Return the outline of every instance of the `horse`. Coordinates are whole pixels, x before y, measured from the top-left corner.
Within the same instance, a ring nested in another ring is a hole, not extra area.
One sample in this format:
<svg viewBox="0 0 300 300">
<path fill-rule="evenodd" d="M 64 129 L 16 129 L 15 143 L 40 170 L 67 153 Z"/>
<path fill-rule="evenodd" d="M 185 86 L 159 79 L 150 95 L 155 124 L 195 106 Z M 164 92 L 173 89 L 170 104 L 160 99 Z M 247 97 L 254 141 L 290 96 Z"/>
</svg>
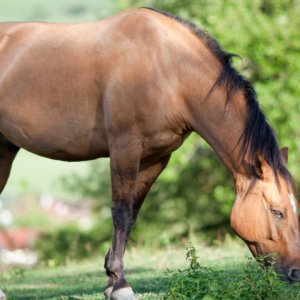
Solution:
<svg viewBox="0 0 300 300">
<path fill-rule="evenodd" d="M 192 131 L 196 132 L 210 145 L 232 176 L 236 195 L 230 218 L 233 231 L 245 242 L 254 256 L 276 253 L 275 271 L 283 275 L 282 280 L 290 282 L 300 281 L 300 248 L 297 192 L 293 179 L 286 167 L 288 159 L 288 148 L 279 149 L 275 133 L 259 106 L 255 90 L 251 82 L 237 72 L 232 66 L 233 54 L 224 51 L 216 40 L 192 23 L 167 13 L 148 8 L 140 8 L 125 11 L 100 21 L 76 24 L 61 24 L 34 22 L 9 22 L 0 24 L 0 191 L 4 188 L 14 159 L 20 147 L 47 158 L 65 161 L 81 161 L 110 156 L 113 229 L 111 246 L 105 258 L 105 267 L 109 282 L 103 293 L 108 300 L 135 299 L 134 292 L 125 279 L 123 257 L 130 233 L 147 193 L 157 178 L 167 165 L 172 152 L 179 148 Z"/>
</svg>

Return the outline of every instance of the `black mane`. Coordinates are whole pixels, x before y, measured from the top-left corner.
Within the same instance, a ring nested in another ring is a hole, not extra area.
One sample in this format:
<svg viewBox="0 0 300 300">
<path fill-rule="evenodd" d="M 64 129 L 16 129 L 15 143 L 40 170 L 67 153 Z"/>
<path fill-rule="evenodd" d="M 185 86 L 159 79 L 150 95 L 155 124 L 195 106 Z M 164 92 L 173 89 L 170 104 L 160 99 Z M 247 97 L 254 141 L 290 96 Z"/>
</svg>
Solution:
<svg viewBox="0 0 300 300">
<path fill-rule="evenodd" d="M 206 32 L 193 23 L 178 16 L 174 16 L 167 12 L 162 12 L 152 8 L 143 7 L 152 10 L 164 15 L 180 23 L 186 27 L 201 40 L 216 58 L 217 58 L 224 68 L 222 72 L 207 96 L 208 97 L 217 87 L 222 86 L 226 88 L 227 96 L 225 107 L 237 90 L 243 91 L 247 102 L 247 117 L 245 129 L 238 143 L 242 143 L 240 155 L 244 158 L 248 150 L 249 160 L 253 165 L 255 151 L 261 149 L 262 155 L 265 160 L 273 170 L 276 180 L 280 187 L 279 174 L 287 181 L 289 187 L 295 191 L 292 177 L 289 172 L 282 163 L 282 157 L 275 132 L 268 122 L 266 117 L 260 108 L 255 90 L 252 83 L 247 79 L 236 71 L 232 66 L 232 58 L 238 55 L 224 51 L 218 42 Z M 253 187 L 257 179 L 257 175 L 253 171 L 253 179 L 249 190 Z"/>
</svg>

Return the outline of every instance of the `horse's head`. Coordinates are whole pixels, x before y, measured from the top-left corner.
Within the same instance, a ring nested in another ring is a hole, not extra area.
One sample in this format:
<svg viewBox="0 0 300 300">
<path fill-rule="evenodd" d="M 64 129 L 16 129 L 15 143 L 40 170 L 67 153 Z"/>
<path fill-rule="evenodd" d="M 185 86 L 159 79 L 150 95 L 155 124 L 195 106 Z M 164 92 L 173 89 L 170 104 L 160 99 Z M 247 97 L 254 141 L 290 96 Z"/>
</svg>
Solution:
<svg viewBox="0 0 300 300">
<path fill-rule="evenodd" d="M 254 162 L 254 166 L 256 174 L 258 178 L 254 186 L 249 193 L 247 193 L 246 182 L 245 178 L 238 179 L 236 183 L 237 198 L 232 210 L 231 217 L 231 225 L 234 232 L 246 242 L 250 250 L 254 256 L 276 253 L 276 262 L 274 266 L 276 272 L 285 275 L 281 280 L 288 281 L 300 281 L 300 244 L 299 231 L 298 208 L 298 201 L 293 183 L 280 176 L 277 181 L 272 169 L 262 157 L 259 150 L 255 153 Z M 283 163 L 287 164 L 287 148 L 281 150 Z"/>
</svg>

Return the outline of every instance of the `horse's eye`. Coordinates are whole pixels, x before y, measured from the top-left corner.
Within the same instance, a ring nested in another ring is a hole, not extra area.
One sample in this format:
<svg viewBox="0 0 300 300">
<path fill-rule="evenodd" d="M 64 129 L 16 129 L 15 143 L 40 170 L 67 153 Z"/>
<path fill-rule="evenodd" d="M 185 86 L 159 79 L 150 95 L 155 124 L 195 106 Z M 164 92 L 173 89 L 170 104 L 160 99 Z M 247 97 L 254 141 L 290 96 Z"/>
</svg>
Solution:
<svg viewBox="0 0 300 300">
<path fill-rule="evenodd" d="M 271 208 L 271 212 L 276 216 L 281 219 L 283 219 L 284 218 L 284 214 L 280 211 L 276 210 L 272 210 Z"/>
</svg>

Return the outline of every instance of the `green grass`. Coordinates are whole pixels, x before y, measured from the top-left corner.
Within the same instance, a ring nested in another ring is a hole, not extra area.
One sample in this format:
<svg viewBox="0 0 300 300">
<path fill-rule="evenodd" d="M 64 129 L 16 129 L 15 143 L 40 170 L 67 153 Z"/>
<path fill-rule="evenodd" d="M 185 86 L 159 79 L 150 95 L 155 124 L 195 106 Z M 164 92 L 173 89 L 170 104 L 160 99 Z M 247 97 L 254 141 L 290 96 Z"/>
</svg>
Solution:
<svg viewBox="0 0 300 300">
<path fill-rule="evenodd" d="M 70 266 L 44 267 L 23 270 L 18 268 L 13 268 L 3 273 L 0 287 L 7 295 L 8 299 L 53 299 L 104 299 L 102 293 L 107 283 L 103 267 L 104 257 L 97 257 L 80 263 L 72 262 Z M 185 248 L 178 248 L 170 247 L 163 250 L 131 248 L 125 255 L 126 280 L 130 283 L 136 294 L 140 295 L 140 298 L 147 299 L 153 295 L 157 299 L 157 294 L 163 289 L 162 282 L 166 269 L 188 268 L 188 264 L 185 260 Z M 213 266 L 218 269 L 224 269 L 232 271 L 240 270 L 245 267 L 246 263 L 244 256 L 249 253 L 245 246 L 231 241 L 227 239 L 227 243 L 221 247 L 210 247 L 200 246 L 197 248 L 201 263 L 206 266 Z"/>
<path fill-rule="evenodd" d="M 278 275 L 271 269 L 260 268 L 255 261 L 246 259 L 250 254 L 245 245 L 227 236 L 224 243 L 220 243 L 219 246 L 208 247 L 198 242 L 197 253 L 193 247 L 189 247 L 189 261 L 185 261 L 186 253 L 186 248 L 167 247 L 162 250 L 146 248 L 137 249 L 133 247 L 125 254 L 124 261 L 126 269 L 126 278 L 139 299 L 164 299 L 168 300 L 175 299 L 209 299 L 221 300 L 244 299 L 251 300 L 300 299 L 299 283 L 292 285 L 277 280 Z M 41 266 L 34 268 L 26 269 L 18 267 L 13 267 L 2 273 L 0 287 L 6 294 L 8 300 L 32 300 L 36 299 L 65 300 L 69 299 L 104 300 L 103 291 L 107 283 L 107 279 L 103 267 L 104 256 L 90 258 L 81 262 L 70 261 L 69 265 L 48 267 Z M 208 296 L 207 293 L 215 297 Z"/>
</svg>

